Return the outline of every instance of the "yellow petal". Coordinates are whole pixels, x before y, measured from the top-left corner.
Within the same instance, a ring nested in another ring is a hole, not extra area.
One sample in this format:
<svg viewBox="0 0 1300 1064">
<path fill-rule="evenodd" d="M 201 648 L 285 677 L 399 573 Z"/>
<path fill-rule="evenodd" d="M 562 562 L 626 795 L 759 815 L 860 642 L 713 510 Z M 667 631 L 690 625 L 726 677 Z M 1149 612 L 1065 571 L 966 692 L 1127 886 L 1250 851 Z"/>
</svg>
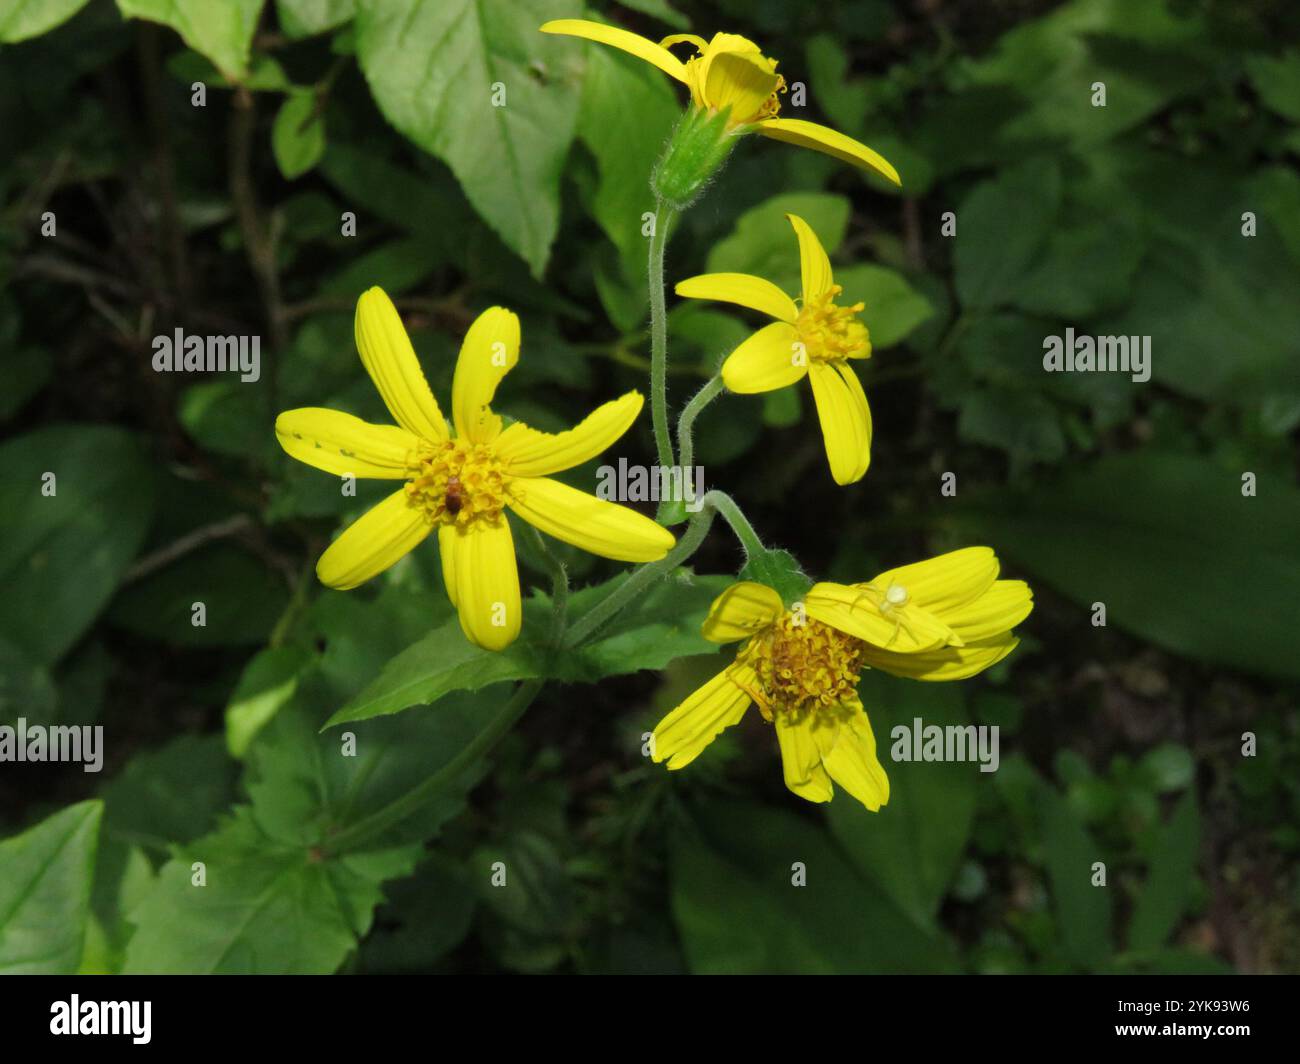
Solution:
<svg viewBox="0 0 1300 1064">
<path fill-rule="evenodd" d="M 420 438 L 400 427 L 373 425 L 346 413 L 323 408 L 299 408 L 279 414 L 275 424 L 276 439 L 290 456 L 313 467 L 338 475 L 350 475 L 362 478 L 401 479 L 408 477 L 411 457 L 420 445 Z"/>
<path fill-rule="evenodd" d="M 556 434 L 541 432 L 520 423 L 513 424 L 504 430 L 495 442 L 494 449 L 497 457 L 508 463 L 510 475 L 529 477 L 542 476 L 574 467 L 601 453 L 623 435 L 636 419 L 643 405 L 643 398 L 639 392 L 631 391 L 618 399 L 603 404 L 572 429 Z"/>
<path fill-rule="evenodd" d="M 372 287 L 358 299 L 354 325 L 355 339 L 362 362 L 393 417 L 399 425 L 418 436 L 431 441 L 442 441 L 448 438 L 446 424 L 430 389 L 397 311 L 386 293 L 378 287 Z"/>
<path fill-rule="evenodd" d="M 869 583 L 884 590 L 892 584 L 900 585 L 907 591 L 909 599 L 936 613 L 946 616 L 948 612 L 975 600 L 992 586 L 999 572 L 999 562 L 991 548 L 981 546 L 964 548 L 880 573 Z"/>
<path fill-rule="evenodd" d="M 433 530 L 424 509 L 410 505 L 405 489 L 401 489 L 384 499 L 343 532 L 322 555 L 316 565 L 317 576 L 324 585 L 341 590 L 351 589 L 390 567 L 418 545 Z"/>
<path fill-rule="evenodd" d="M 833 284 L 832 269 L 827 255 L 822 244 L 810 226 L 799 216 L 787 213 L 786 217 L 794 229 L 799 243 L 802 285 L 802 297 L 805 304 L 827 293 Z"/>
<path fill-rule="evenodd" d="M 798 723 L 792 723 L 788 714 L 778 713 L 775 718 L 775 728 L 781 753 L 785 783 L 793 793 L 813 802 L 829 802 L 834 794 L 831 780 L 822 764 L 820 751 L 814 734 L 811 715 L 805 715 Z"/>
<path fill-rule="evenodd" d="M 615 27 L 585 20 L 573 19 L 561 19 L 547 22 L 541 28 L 542 32 L 579 37 L 618 48 L 654 65 L 678 81 L 686 82 L 685 65 L 664 47 L 638 35 Z"/>
<path fill-rule="evenodd" d="M 718 643 L 726 643 L 750 637 L 779 618 L 785 609 L 779 593 L 766 585 L 751 581 L 743 581 L 731 585 L 715 599 L 702 626 L 702 633 L 706 639 Z"/>
<path fill-rule="evenodd" d="M 855 714 L 836 729 L 819 729 L 814 733 L 820 745 L 823 765 L 833 780 L 871 811 L 876 811 L 889 800 L 889 784 L 887 775 L 877 756 L 875 739 L 867 716 L 859 705 Z"/>
<path fill-rule="evenodd" d="M 894 653 L 870 646 L 864 647 L 863 660 L 867 665 L 900 677 L 925 681 L 950 681 L 966 679 L 983 671 L 1005 658 L 1020 642 L 1015 636 L 1003 635 L 958 647 L 949 647 L 912 654 Z"/>
<path fill-rule="evenodd" d="M 463 531 L 458 530 L 452 553 L 455 566 L 454 582 L 458 615 L 463 632 L 471 642 L 487 650 L 502 650 L 516 639 L 521 628 L 522 610 L 517 565 L 509 524 L 503 514 L 495 523 L 475 523 Z"/>
<path fill-rule="evenodd" d="M 853 139 L 830 128 L 800 119 L 771 118 L 758 123 L 758 131 L 769 137 L 821 152 L 849 163 L 879 173 L 893 183 L 901 187 L 901 181 L 895 168 L 875 151 Z"/>
<path fill-rule="evenodd" d="M 669 770 L 680 769 L 696 758 L 722 730 L 739 722 L 752 701 L 741 685 L 752 688 L 757 681 L 754 669 L 734 663 L 694 692 L 660 721 L 653 732 L 653 760 L 658 763 L 668 759 Z"/>
<path fill-rule="evenodd" d="M 721 373 L 726 387 L 735 393 L 750 394 L 775 390 L 797 382 L 808 372 L 808 358 L 794 327 L 784 322 L 775 322 L 762 328 L 741 343 L 725 360 Z"/>
<path fill-rule="evenodd" d="M 708 46 L 704 38 L 695 34 L 685 33 L 668 35 L 659 42 L 660 46 L 667 49 L 677 44 L 689 42 L 695 47 L 697 52 L 702 53 Z"/>
<path fill-rule="evenodd" d="M 975 642 L 1008 632 L 1027 617 L 1033 608 L 1032 591 L 1024 581 L 999 580 L 986 592 L 973 601 L 944 615 L 944 620 L 966 643 Z"/>
<path fill-rule="evenodd" d="M 662 558 L 676 543 L 673 535 L 648 517 L 619 504 L 602 500 L 550 478 L 518 478 L 509 485 L 507 502 L 515 513 L 545 533 L 594 554 L 620 561 L 646 562 Z"/>
<path fill-rule="evenodd" d="M 830 468 L 834 479 L 841 486 L 853 483 L 862 478 L 869 466 L 872 425 L 870 410 L 856 373 L 844 359 L 829 363 L 814 362 L 808 368 Z"/>
<path fill-rule="evenodd" d="M 766 102 L 779 83 L 779 79 L 769 63 L 758 50 L 750 52 L 725 51 L 711 55 L 706 61 L 702 89 L 707 106 L 718 111 L 729 110 L 728 124 L 732 126 L 750 123 L 757 118 Z"/>
<path fill-rule="evenodd" d="M 500 307 L 491 307 L 480 314 L 470 327 L 463 341 L 454 374 L 452 407 L 453 419 L 458 435 L 476 443 L 491 442 L 500 430 L 500 418 L 491 412 L 490 405 L 500 381 L 518 362 L 520 342 L 519 320 L 513 312 Z"/>
<path fill-rule="evenodd" d="M 460 533 L 454 525 L 446 524 L 441 524 L 438 529 L 438 536 L 442 574 L 447 595 L 454 608 L 457 604 L 456 583 L 456 567 L 455 552 Z"/>
<path fill-rule="evenodd" d="M 914 603 L 894 607 L 887 616 L 880 608 L 881 593 L 868 591 L 859 586 L 850 586 L 829 582 L 822 582 L 814 585 L 804 597 L 805 607 L 809 616 L 840 631 L 878 647 L 901 653 L 914 653 L 962 643 L 961 638 L 938 617 Z"/>
<path fill-rule="evenodd" d="M 675 287 L 676 294 L 685 298 L 713 300 L 732 303 L 762 312 L 780 321 L 793 323 L 798 316 L 798 308 L 792 299 L 775 284 L 763 278 L 741 273 L 714 273 L 693 277 L 678 283 Z"/>
</svg>

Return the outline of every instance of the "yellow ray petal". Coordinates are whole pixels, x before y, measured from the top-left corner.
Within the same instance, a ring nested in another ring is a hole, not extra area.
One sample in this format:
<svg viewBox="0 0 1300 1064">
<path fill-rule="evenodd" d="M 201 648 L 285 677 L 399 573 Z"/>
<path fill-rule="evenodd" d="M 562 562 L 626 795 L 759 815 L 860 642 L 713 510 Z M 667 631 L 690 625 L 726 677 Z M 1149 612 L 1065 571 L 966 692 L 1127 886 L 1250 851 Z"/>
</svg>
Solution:
<svg viewBox="0 0 1300 1064">
<path fill-rule="evenodd" d="M 317 577 L 327 586 L 340 590 L 351 589 L 390 567 L 421 542 L 433 529 L 423 509 L 410 505 L 405 490 L 401 489 L 384 499 L 345 530 L 322 555 L 316 565 Z"/>
<path fill-rule="evenodd" d="M 775 727 L 781 753 L 785 783 L 793 793 L 813 802 L 829 802 L 834 794 L 831 780 L 822 764 L 820 751 L 814 735 L 811 715 L 805 715 L 798 723 L 792 723 L 787 714 L 776 714 Z"/>
<path fill-rule="evenodd" d="M 808 371 L 808 361 L 806 353 L 793 326 L 784 322 L 775 322 L 760 329 L 740 344 L 726 359 L 721 370 L 724 383 L 732 392 L 748 394 L 770 391 L 798 382 Z"/>
<path fill-rule="evenodd" d="M 663 557 L 674 546 L 675 538 L 669 531 L 638 512 L 619 504 L 603 500 L 550 478 L 518 478 L 509 485 L 507 502 L 513 511 L 541 531 L 594 554 L 620 561 L 645 562 Z"/>
<path fill-rule="evenodd" d="M 1032 591 L 1025 582 L 1017 580 L 998 580 L 983 594 L 974 600 L 944 615 L 945 622 L 967 643 L 988 639 L 1008 632 L 1027 617 L 1033 608 Z"/>
<path fill-rule="evenodd" d="M 438 536 L 442 574 L 447 595 L 454 608 L 457 604 L 456 583 L 456 567 L 455 552 L 460 533 L 454 525 L 441 524 L 438 529 Z"/>
<path fill-rule="evenodd" d="M 678 81 L 686 82 L 685 65 L 664 47 L 636 34 L 611 26 L 585 20 L 573 19 L 561 19 L 547 22 L 541 28 L 542 32 L 577 37 L 616 47 L 654 65 Z"/>
<path fill-rule="evenodd" d="M 943 682 L 966 679 L 983 671 L 1005 658 L 1020 642 L 1015 636 L 1004 635 L 957 647 L 949 647 L 912 654 L 895 653 L 868 646 L 863 650 L 864 664 L 900 677 L 918 680 Z"/>
<path fill-rule="evenodd" d="M 999 562 L 991 548 L 979 546 L 965 548 L 882 572 L 869 583 L 883 590 L 896 583 L 906 589 L 910 599 L 929 610 L 946 616 L 948 612 L 975 600 L 992 586 L 999 573 Z"/>
<path fill-rule="evenodd" d="M 299 408 L 279 414 L 275 424 L 276 438 L 289 456 L 314 467 L 338 475 L 352 475 L 360 478 L 403 479 L 409 475 L 409 462 L 420 444 L 420 438 L 400 427 L 373 425 L 349 414 L 324 408 Z"/>
<path fill-rule="evenodd" d="M 695 48 L 697 52 L 702 53 L 708 45 L 704 38 L 698 35 L 687 33 L 680 33 L 667 36 L 659 42 L 660 46 L 666 49 L 670 48 L 679 43 L 691 43 Z"/>
<path fill-rule="evenodd" d="M 680 769 L 696 758 L 720 732 L 742 719 L 751 702 L 741 685 L 752 688 L 758 682 L 754 670 L 747 666 L 733 664 L 695 691 L 661 720 L 653 732 L 653 758 L 657 763 L 668 759 L 669 770 Z"/>
<path fill-rule="evenodd" d="M 427 382 L 396 308 L 382 288 L 372 287 L 358 299 L 354 325 L 355 339 L 362 362 L 393 417 L 399 425 L 418 436 L 431 441 L 442 441 L 448 438 L 446 424 Z"/>
<path fill-rule="evenodd" d="M 544 433 L 518 422 L 505 429 L 497 439 L 494 447 L 496 456 L 509 464 L 509 472 L 514 476 L 533 477 L 546 475 L 574 467 L 601 453 L 623 435 L 636 419 L 643 405 L 643 398 L 639 392 L 633 391 L 600 406 L 574 428 L 557 434 Z"/>
<path fill-rule="evenodd" d="M 862 478 L 869 466 L 872 425 L 870 410 L 856 373 L 844 359 L 829 363 L 812 363 L 808 368 L 830 468 L 834 479 L 841 486 L 853 483 Z"/>
<path fill-rule="evenodd" d="M 771 118 L 758 123 L 758 131 L 769 137 L 821 152 L 849 163 L 879 173 L 893 183 L 901 187 L 901 181 L 895 168 L 878 153 L 857 141 L 830 128 L 800 119 Z"/>
<path fill-rule="evenodd" d="M 876 811 L 889 800 L 889 784 L 887 775 L 877 756 L 875 739 L 866 713 L 858 705 L 858 711 L 836 729 L 819 729 L 815 734 L 821 749 L 823 766 L 834 781 L 871 811 Z"/>
<path fill-rule="evenodd" d="M 913 603 L 897 608 L 887 615 L 879 608 L 880 595 L 857 587 L 828 582 L 822 582 L 814 585 L 803 599 L 809 616 L 840 631 L 878 647 L 901 653 L 914 653 L 962 643 L 961 638 L 936 616 Z"/>
<path fill-rule="evenodd" d="M 462 630 L 470 641 L 486 650 L 502 650 L 516 639 L 521 628 L 522 610 L 517 565 L 509 524 L 503 514 L 495 523 L 477 523 L 459 532 L 452 551 L 455 567 L 456 604 Z"/>
<path fill-rule="evenodd" d="M 805 304 L 827 293 L 833 284 L 832 268 L 823 246 L 811 227 L 799 216 L 787 213 L 786 217 L 794 229 L 799 243 L 802 286 L 802 298 Z"/>
<path fill-rule="evenodd" d="M 702 633 L 706 639 L 718 643 L 726 643 L 747 638 L 774 622 L 783 613 L 784 607 L 780 595 L 767 585 L 751 581 L 741 581 L 730 586 L 715 599 L 702 626 Z"/>
<path fill-rule="evenodd" d="M 732 303 L 762 312 L 780 321 L 793 323 L 798 316 L 798 309 L 792 298 L 771 281 L 747 274 L 722 272 L 696 276 L 678 283 L 675 287 L 676 294 L 685 298 L 713 300 Z"/>
<path fill-rule="evenodd" d="M 490 405 L 500 381 L 517 364 L 520 344 L 520 324 L 515 314 L 503 307 L 492 307 L 482 312 L 470 327 L 463 341 L 454 374 L 452 407 L 453 419 L 458 435 L 476 443 L 490 442 L 500 430 L 500 418 L 491 412 Z"/>
<path fill-rule="evenodd" d="M 756 119 L 780 80 L 759 50 L 751 51 L 723 51 L 712 54 L 706 60 L 702 90 L 708 106 L 719 111 L 729 110 L 728 122 L 730 126 L 748 124 Z"/>
</svg>

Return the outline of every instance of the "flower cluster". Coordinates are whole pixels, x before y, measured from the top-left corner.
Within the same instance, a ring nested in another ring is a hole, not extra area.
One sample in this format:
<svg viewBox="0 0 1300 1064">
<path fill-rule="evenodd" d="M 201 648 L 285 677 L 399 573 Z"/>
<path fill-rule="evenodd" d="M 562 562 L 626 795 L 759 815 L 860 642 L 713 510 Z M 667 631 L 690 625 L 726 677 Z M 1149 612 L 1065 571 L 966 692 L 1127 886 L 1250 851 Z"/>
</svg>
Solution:
<svg viewBox="0 0 1300 1064">
<path fill-rule="evenodd" d="M 628 431 L 644 403 L 637 391 L 602 405 L 570 431 L 547 435 L 517 421 L 506 426 L 491 406 L 498 386 L 519 358 L 520 328 L 515 314 L 496 306 L 482 312 L 466 334 L 454 372 L 450 426 L 433 396 L 395 307 L 382 291 L 373 287 L 358 300 L 355 338 L 362 361 L 396 424 L 371 425 L 343 412 L 314 408 L 287 411 L 276 420 L 276 436 L 289 455 L 330 473 L 399 481 L 402 485 L 345 531 L 319 558 L 317 576 L 330 588 L 352 589 L 382 571 L 436 532 L 446 590 L 469 641 L 492 652 L 516 640 L 523 620 L 510 514 L 544 533 L 606 558 L 648 564 L 665 558 L 677 540 L 663 525 L 626 507 L 581 492 L 552 477 L 601 453 Z M 1032 593 L 1022 581 L 1001 579 L 993 550 L 974 546 L 883 572 L 865 583 L 775 587 L 751 578 L 734 583 L 715 600 L 701 631 L 710 642 L 739 644 L 734 661 L 670 712 L 653 731 L 653 758 L 675 770 L 690 764 L 721 731 L 739 722 L 752 703 L 775 729 L 788 788 L 808 801 L 828 801 L 836 784 L 872 811 L 888 802 L 889 784 L 857 686 L 862 670 L 872 668 L 921 681 L 964 680 L 1000 661 L 1018 644 L 1012 630 L 1032 609 Z M 794 297 L 767 279 L 738 273 L 710 273 L 683 280 L 674 289 L 683 298 L 724 301 L 774 319 L 736 347 L 722 365 L 718 390 L 757 394 L 810 381 L 831 475 L 841 486 L 858 482 L 870 467 L 872 416 L 853 362 L 872 356 L 868 307 L 843 299 L 825 249 L 808 222 L 790 214 L 799 254 L 802 290 Z M 785 78 L 756 44 L 735 34 L 673 35 L 657 43 L 612 26 L 583 20 L 558 20 L 541 29 L 616 47 L 652 64 L 688 88 L 691 100 L 651 180 L 664 218 L 689 206 L 742 135 L 756 133 L 822 152 L 901 184 L 895 168 L 867 146 L 822 125 L 780 116 Z M 652 352 L 652 400 L 659 456 L 672 456 L 663 386 L 664 340 Z M 651 280 L 652 337 L 663 337 L 662 234 L 653 243 Z M 751 554 L 757 538 L 731 499 L 715 503 Z"/>
</svg>

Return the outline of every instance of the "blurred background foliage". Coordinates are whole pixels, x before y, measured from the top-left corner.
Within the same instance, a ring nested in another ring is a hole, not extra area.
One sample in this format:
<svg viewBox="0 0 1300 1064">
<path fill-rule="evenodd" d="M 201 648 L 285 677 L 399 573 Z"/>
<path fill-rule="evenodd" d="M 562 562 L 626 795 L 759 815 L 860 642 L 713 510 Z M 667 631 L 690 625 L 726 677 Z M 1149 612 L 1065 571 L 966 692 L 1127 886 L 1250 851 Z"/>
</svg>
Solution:
<svg viewBox="0 0 1300 1064">
<path fill-rule="evenodd" d="M 989 543 L 1038 593 L 1020 650 L 988 675 L 961 685 L 924 685 L 867 674 L 861 691 L 879 739 L 910 721 L 999 725 L 1001 766 L 890 763 L 892 802 L 873 816 L 842 795 L 822 809 L 784 791 L 775 743 L 755 714 L 673 777 L 642 757 L 643 732 L 720 663 L 689 632 L 717 585 L 684 575 L 659 605 L 656 634 L 683 642 L 596 686 L 552 685 L 502 747 L 436 803 L 361 852 L 331 853 L 328 841 L 450 761 L 504 697 L 504 683 L 356 725 L 357 758 L 318 726 L 451 615 L 429 549 L 347 595 L 320 589 L 311 567 L 334 531 L 379 497 L 363 483 L 356 498 L 280 453 L 270 427 L 279 409 L 316 404 L 387 420 L 353 350 L 351 315 L 359 291 L 379 283 L 397 300 L 436 393 L 447 395 L 458 340 L 477 311 L 499 301 L 523 316 L 524 356 L 502 390 L 502 409 L 551 430 L 630 387 L 645 387 L 645 178 L 682 102 L 660 73 L 621 54 L 537 34 L 543 20 L 582 13 L 566 0 L 0 0 L 0 577 L 0 722 L 103 724 L 106 767 L 0 765 L 0 971 L 1164 972 L 1300 970 L 1300 734 L 1296 711 L 1300 585 L 1300 175 L 1300 12 L 1290 0 L 856 0 L 811 6 L 772 0 L 628 0 L 598 13 L 648 36 L 726 30 L 754 37 L 807 92 L 806 114 L 874 145 L 900 169 L 902 193 L 818 155 L 747 140 L 669 246 L 668 276 L 735 268 L 794 284 L 798 253 L 780 215 L 794 208 L 822 235 L 848 296 L 865 299 L 876 350 L 864 373 L 877 424 L 872 468 L 860 486 L 840 491 L 827 476 L 813 412 L 796 391 L 719 400 L 699 427 L 708 482 L 736 494 L 761 532 L 821 577 L 847 581 L 960 544 Z M 671 397 L 680 404 L 751 326 L 741 312 L 671 300 Z M 262 336 L 262 380 L 153 373 L 151 339 L 173 330 Z M 1041 371 L 1043 338 L 1070 326 L 1082 333 L 1151 335 L 1153 381 Z M 737 548 L 719 529 L 693 562 L 699 573 L 734 572 Z M 607 578 L 614 566 L 565 550 L 579 584 Z M 574 669 L 601 675 L 622 646 L 615 640 Z M 648 423 L 615 452 L 649 462 Z M 209 888 L 188 889 L 193 860 L 208 863 Z M 483 115 L 495 81 L 507 85 L 507 106 Z M 1095 860 L 1108 865 L 1108 887 L 1088 885 Z M 58 497 L 39 494 L 46 470 L 58 471 Z M 509 888 L 489 885 L 504 860 Z"/>
</svg>

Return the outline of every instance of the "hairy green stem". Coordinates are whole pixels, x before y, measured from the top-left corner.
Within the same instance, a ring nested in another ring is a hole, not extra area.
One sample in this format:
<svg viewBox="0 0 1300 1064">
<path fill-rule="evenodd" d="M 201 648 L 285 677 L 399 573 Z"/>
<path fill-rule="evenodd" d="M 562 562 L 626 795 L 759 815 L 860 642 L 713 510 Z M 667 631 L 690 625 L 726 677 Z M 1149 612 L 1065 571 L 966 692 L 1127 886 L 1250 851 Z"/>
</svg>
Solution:
<svg viewBox="0 0 1300 1064">
<path fill-rule="evenodd" d="M 665 251 L 670 228 L 677 212 L 659 200 L 654 216 L 649 251 L 648 284 L 651 320 L 651 392 L 652 420 L 658 463 L 664 469 L 673 468 L 674 460 L 667 406 L 667 333 L 664 270 Z"/>
<path fill-rule="evenodd" d="M 677 443 L 681 467 L 685 470 L 691 466 L 693 461 L 693 437 L 692 433 L 694 421 L 708 404 L 714 400 L 725 388 L 720 375 L 715 375 L 695 394 L 683 409 L 678 421 Z"/>
<path fill-rule="evenodd" d="M 757 555 L 763 554 L 766 550 L 754 529 L 735 500 L 725 493 L 717 490 L 711 490 L 704 497 L 726 521 L 742 546 L 747 560 Z"/>
<path fill-rule="evenodd" d="M 446 786 L 453 783 L 476 762 L 487 754 L 524 714 L 544 685 L 544 681 L 539 679 L 521 683 L 496 715 L 472 741 L 444 766 L 405 794 L 364 819 L 325 840 L 323 848 L 327 853 L 334 854 L 357 849 L 378 839 L 382 834 L 417 812 L 441 793 Z"/>
<path fill-rule="evenodd" d="M 685 531 L 673 549 L 661 559 L 641 566 L 633 571 L 623 583 L 576 620 L 569 630 L 565 645 L 569 648 L 577 647 L 647 590 L 652 584 L 691 557 L 702 543 L 712 523 L 715 511 L 709 502 L 710 493 L 706 493 L 700 510 L 693 515 Z"/>
</svg>

